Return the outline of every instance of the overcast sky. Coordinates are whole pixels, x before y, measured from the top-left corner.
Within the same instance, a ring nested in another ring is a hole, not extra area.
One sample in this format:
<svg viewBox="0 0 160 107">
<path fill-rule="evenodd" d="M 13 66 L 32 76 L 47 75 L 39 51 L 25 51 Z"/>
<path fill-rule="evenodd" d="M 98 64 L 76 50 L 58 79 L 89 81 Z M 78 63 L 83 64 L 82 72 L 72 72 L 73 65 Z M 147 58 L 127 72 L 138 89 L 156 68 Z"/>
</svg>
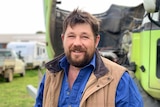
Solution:
<svg viewBox="0 0 160 107">
<path fill-rule="evenodd" d="M 38 31 L 45 31 L 43 7 L 43 0 L 0 0 L 0 34 L 5 34 L 12 33 L 16 34 L 17 33 L 35 33 Z M 60 3 L 59 6 L 61 8 L 66 8 L 69 10 L 73 10 L 73 9 L 78 7 L 84 10 L 88 11 L 92 13 L 97 13 L 106 11 L 112 3 L 115 4 L 129 6 L 135 6 L 141 3 L 142 3 L 143 0 L 98 0 L 99 1 L 95 3 L 93 2 L 97 0 L 57 0 L 58 1 L 62 1 L 61 5 Z"/>
</svg>

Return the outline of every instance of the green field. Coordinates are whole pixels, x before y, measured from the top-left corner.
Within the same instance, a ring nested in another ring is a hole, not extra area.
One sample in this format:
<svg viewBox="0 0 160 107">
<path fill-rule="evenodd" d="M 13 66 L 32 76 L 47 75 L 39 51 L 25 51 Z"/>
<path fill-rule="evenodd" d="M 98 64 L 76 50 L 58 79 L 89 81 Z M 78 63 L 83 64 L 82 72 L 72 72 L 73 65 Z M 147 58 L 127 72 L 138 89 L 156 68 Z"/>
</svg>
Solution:
<svg viewBox="0 0 160 107">
<path fill-rule="evenodd" d="M 33 85 L 34 87 L 38 87 L 39 78 L 38 75 L 38 70 L 27 70 L 26 73 L 27 74 L 23 77 L 18 76 L 20 75 L 14 75 L 13 81 L 9 83 L 5 82 L 5 80 L 1 78 L 0 79 L 0 107 L 33 107 L 35 101 L 28 93 L 26 89 L 26 86 L 29 84 Z"/>
</svg>

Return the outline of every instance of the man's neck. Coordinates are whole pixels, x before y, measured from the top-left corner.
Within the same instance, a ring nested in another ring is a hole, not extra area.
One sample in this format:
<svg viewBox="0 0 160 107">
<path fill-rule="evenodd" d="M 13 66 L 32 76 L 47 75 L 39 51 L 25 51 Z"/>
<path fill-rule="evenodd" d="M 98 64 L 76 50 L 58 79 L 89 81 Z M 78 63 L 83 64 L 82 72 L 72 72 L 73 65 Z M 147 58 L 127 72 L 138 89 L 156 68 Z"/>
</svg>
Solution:
<svg viewBox="0 0 160 107">
<path fill-rule="evenodd" d="M 68 75 L 68 80 L 70 89 L 72 89 L 72 86 L 78 75 L 80 71 L 80 68 L 70 65 Z"/>
</svg>

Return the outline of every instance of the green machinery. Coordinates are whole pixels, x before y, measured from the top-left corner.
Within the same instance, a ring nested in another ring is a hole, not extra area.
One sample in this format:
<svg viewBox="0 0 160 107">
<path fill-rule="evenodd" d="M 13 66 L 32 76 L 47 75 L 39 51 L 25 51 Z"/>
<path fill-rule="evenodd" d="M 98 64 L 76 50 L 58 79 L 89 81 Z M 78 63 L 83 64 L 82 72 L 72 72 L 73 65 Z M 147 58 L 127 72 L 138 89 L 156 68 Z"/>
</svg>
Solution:
<svg viewBox="0 0 160 107">
<path fill-rule="evenodd" d="M 160 99 L 160 25 L 160 7 L 160 1 L 158 0 L 157 1 L 153 0 L 144 0 L 144 7 L 146 11 L 146 16 L 143 20 L 143 21 L 142 25 L 138 29 L 133 32 L 132 38 L 132 42 L 131 61 L 134 62 L 136 65 L 136 76 L 140 83 L 143 89 L 151 96 L 156 99 Z"/>
<path fill-rule="evenodd" d="M 160 98 L 160 26 L 158 26 L 160 22 L 160 7 L 159 9 L 160 4 L 160 0 L 144 0 L 144 5 L 146 12 L 146 13 L 149 17 L 146 16 L 143 20 L 143 22 L 141 26 L 137 29 L 133 31 L 132 39 L 131 58 L 131 62 L 133 62 L 136 66 L 135 73 L 136 77 L 140 84 L 140 85 L 144 91 L 152 97 L 159 100 Z M 61 41 L 58 41 L 60 40 L 60 36 L 54 37 L 56 36 L 53 36 L 55 31 L 59 30 L 62 28 L 57 24 L 62 24 L 62 22 L 60 22 L 56 23 L 55 18 L 56 20 L 56 16 L 60 15 L 56 10 L 56 6 L 60 3 L 55 0 L 44 0 L 44 7 L 46 31 L 47 50 L 50 59 L 54 58 L 56 50 L 60 50 L 58 54 L 62 52 Z M 63 17 L 64 18 L 66 14 L 65 14 L 61 17 L 63 21 Z M 53 42 L 53 40 L 58 40 L 55 42 Z"/>
</svg>

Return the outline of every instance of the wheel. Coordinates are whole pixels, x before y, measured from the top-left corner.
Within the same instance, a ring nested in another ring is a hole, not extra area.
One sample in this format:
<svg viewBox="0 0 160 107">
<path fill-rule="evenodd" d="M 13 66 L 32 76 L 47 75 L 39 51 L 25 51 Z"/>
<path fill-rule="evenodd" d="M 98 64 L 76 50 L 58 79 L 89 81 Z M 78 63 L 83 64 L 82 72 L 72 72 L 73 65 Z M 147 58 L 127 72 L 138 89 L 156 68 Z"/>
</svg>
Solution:
<svg viewBox="0 0 160 107">
<path fill-rule="evenodd" d="M 21 75 L 19 76 L 24 77 L 25 76 L 25 72 L 19 74 Z"/>
<path fill-rule="evenodd" d="M 10 69 L 6 70 L 6 74 L 5 72 L 6 76 L 5 77 L 7 82 L 11 82 L 13 79 L 13 71 Z"/>
<path fill-rule="evenodd" d="M 25 67 L 22 73 L 20 73 L 20 76 L 23 77 L 25 76 Z"/>
<path fill-rule="evenodd" d="M 25 72 L 19 74 L 21 75 L 19 76 L 24 77 L 25 76 Z"/>
</svg>

